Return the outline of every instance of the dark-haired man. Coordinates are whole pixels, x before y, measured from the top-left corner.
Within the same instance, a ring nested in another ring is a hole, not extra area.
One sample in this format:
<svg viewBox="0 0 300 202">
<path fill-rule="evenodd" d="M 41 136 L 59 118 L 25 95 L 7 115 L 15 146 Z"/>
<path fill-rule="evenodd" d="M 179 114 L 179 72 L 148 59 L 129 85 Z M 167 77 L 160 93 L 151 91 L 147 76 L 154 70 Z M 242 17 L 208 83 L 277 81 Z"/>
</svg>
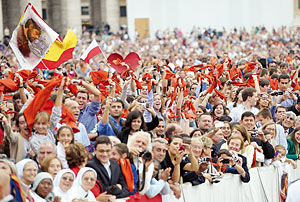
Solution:
<svg viewBox="0 0 300 202">
<path fill-rule="evenodd" d="M 288 108 L 296 104 L 297 97 L 289 90 L 290 86 L 290 79 L 289 75 L 285 74 L 281 74 L 279 77 L 278 81 L 278 85 L 279 91 L 283 93 L 283 95 L 279 95 L 278 100 L 278 104 L 279 104 Z"/>
<path fill-rule="evenodd" d="M 123 101 L 119 99 L 115 98 L 111 99 L 112 98 L 108 98 L 105 102 L 106 106 L 102 118 L 99 122 L 97 126 L 97 132 L 99 136 L 105 135 L 106 136 L 117 136 L 119 131 L 121 131 L 122 127 L 122 123 L 121 114 L 123 113 L 124 105 Z"/>
<path fill-rule="evenodd" d="M 86 82 L 82 80 L 72 80 L 72 84 L 78 84 L 83 86 L 86 90 L 79 90 L 76 95 L 75 100 L 79 105 L 80 113 L 78 119 L 79 122 L 83 124 L 86 128 L 88 134 L 92 130 L 97 123 L 97 118 L 96 116 L 100 109 L 100 104 L 101 96 L 100 92 L 97 88 Z M 92 93 L 94 96 L 90 104 L 88 104 L 89 100 L 89 95 L 88 91 Z M 96 137 L 96 136 L 93 137 L 89 136 L 91 140 L 92 139 Z"/>
<path fill-rule="evenodd" d="M 258 97 L 257 93 L 255 89 L 251 87 L 246 87 L 242 92 L 242 97 L 243 101 L 242 104 L 232 109 L 229 115 L 232 119 L 232 122 L 239 122 L 241 119 L 241 115 L 246 111 L 251 111 L 255 116 L 259 111 L 255 106 L 257 102 L 258 98 Z"/>
<path fill-rule="evenodd" d="M 96 138 L 94 150 L 95 154 L 93 158 L 88 162 L 86 166 L 94 169 L 97 173 L 97 179 L 102 187 L 104 192 L 108 191 L 113 195 L 114 195 L 118 198 L 123 198 L 128 196 L 129 192 L 120 167 L 116 162 L 110 159 L 112 151 L 112 144 L 108 136 L 101 136 Z"/>
</svg>

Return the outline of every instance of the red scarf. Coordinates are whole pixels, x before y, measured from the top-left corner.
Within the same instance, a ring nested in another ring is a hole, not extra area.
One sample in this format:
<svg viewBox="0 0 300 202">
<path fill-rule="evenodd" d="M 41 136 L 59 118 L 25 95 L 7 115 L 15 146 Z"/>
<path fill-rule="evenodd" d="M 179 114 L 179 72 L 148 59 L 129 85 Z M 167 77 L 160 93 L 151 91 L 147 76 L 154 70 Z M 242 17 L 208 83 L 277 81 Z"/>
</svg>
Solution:
<svg viewBox="0 0 300 202">
<path fill-rule="evenodd" d="M 130 160 L 126 158 L 127 159 L 122 159 L 118 160 L 118 164 L 120 165 L 122 172 L 123 175 L 127 185 L 129 192 L 132 192 L 134 189 L 134 179 L 131 167 Z"/>
</svg>

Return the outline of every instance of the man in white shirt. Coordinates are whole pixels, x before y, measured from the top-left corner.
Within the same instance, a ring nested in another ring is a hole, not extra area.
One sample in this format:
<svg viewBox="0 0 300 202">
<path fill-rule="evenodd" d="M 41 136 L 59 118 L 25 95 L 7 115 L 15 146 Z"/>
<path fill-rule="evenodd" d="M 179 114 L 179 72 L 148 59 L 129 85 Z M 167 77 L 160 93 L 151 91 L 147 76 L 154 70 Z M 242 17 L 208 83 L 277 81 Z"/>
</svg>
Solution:
<svg viewBox="0 0 300 202">
<path fill-rule="evenodd" d="M 257 102 L 258 98 L 258 95 L 255 89 L 251 87 L 246 87 L 242 92 L 242 97 L 243 101 L 242 104 L 232 109 L 229 115 L 232 118 L 232 122 L 238 122 L 241 120 L 241 116 L 245 111 L 249 111 L 256 115 L 259 111 L 255 106 Z"/>
</svg>

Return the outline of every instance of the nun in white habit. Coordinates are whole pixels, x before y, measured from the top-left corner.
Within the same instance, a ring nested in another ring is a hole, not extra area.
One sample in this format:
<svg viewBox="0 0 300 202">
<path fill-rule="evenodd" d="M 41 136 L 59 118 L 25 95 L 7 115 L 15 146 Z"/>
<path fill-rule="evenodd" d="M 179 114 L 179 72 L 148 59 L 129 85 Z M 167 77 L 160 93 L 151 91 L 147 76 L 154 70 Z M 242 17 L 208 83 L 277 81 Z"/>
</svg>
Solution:
<svg viewBox="0 0 300 202">
<path fill-rule="evenodd" d="M 64 202 L 70 202 L 75 198 L 77 198 L 72 195 L 72 193 L 71 189 L 75 180 L 75 175 L 73 171 L 69 169 L 64 169 L 60 171 L 59 171 L 54 180 L 54 191 L 55 196 L 57 196 L 61 197 L 61 201 Z"/>
<path fill-rule="evenodd" d="M 89 202 L 93 202 L 97 201 L 94 195 L 90 190 L 94 187 L 96 183 L 97 175 L 96 171 L 92 168 L 86 167 L 82 168 L 81 168 L 79 172 L 72 188 L 72 195 L 75 196 L 76 199 L 81 200 L 86 200 Z"/>
</svg>

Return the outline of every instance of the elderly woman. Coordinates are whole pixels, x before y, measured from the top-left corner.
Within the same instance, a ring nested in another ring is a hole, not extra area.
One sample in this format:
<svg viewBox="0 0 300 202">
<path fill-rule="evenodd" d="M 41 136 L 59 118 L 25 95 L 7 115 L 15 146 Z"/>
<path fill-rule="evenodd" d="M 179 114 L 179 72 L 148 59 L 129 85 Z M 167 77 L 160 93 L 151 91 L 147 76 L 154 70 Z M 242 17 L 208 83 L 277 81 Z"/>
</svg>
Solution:
<svg viewBox="0 0 300 202">
<path fill-rule="evenodd" d="M 54 189 L 53 191 L 55 195 L 60 197 L 62 202 L 71 202 L 73 198 L 71 190 L 73 183 L 75 180 L 75 175 L 73 171 L 69 169 L 63 169 L 57 174 L 54 180 Z"/>
<path fill-rule="evenodd" d="M 32 192 L 30 189 L 31 184 L 34 182 L 36 175 L 37 177 L 38 168 L 37 163 L 30 159 L 23 159 L 16 164 L 17 173 L 20 180 L 25 197 L 30 200 L 32 199 Z"/>
<path fill-rule="evenodd" d="M 43 172 L 47 172 L 52 175 L 53 180 L 57 174 L 62 168 L 62 164 L 60 160 L 55 155 L 51 154 L 44 159 L 41 164 L 41 169 Z"/>
<path fill-rule="evenodd" d="M 52 194 L 53 188 L 53 181 L 52 177 L 49 173 L 45 172 L 40 172 L 36 177 L 33 184 L 32 189 L 33 193 L 32 196 L 34 200 L 34 201 L 43 202 L 49 202 L 51 201 L 58 202 L 60 201 L 58 197 L 55 198 L 53 192 Z"/>
<path fill-rule="evenodd" d="M 74 181 L 74 184 L 71 193 L 73 197 L 73 199 L 75 199 L 83 201 L 85 200 L 95 202 L 93 201 L 97 201 L 94 195 L 90 190 L 94 187 L 96 183 L 97 175 L 96 171 L 93 168 L 85 167 L 79 170 L 75 183 Z"/>
</svg>

